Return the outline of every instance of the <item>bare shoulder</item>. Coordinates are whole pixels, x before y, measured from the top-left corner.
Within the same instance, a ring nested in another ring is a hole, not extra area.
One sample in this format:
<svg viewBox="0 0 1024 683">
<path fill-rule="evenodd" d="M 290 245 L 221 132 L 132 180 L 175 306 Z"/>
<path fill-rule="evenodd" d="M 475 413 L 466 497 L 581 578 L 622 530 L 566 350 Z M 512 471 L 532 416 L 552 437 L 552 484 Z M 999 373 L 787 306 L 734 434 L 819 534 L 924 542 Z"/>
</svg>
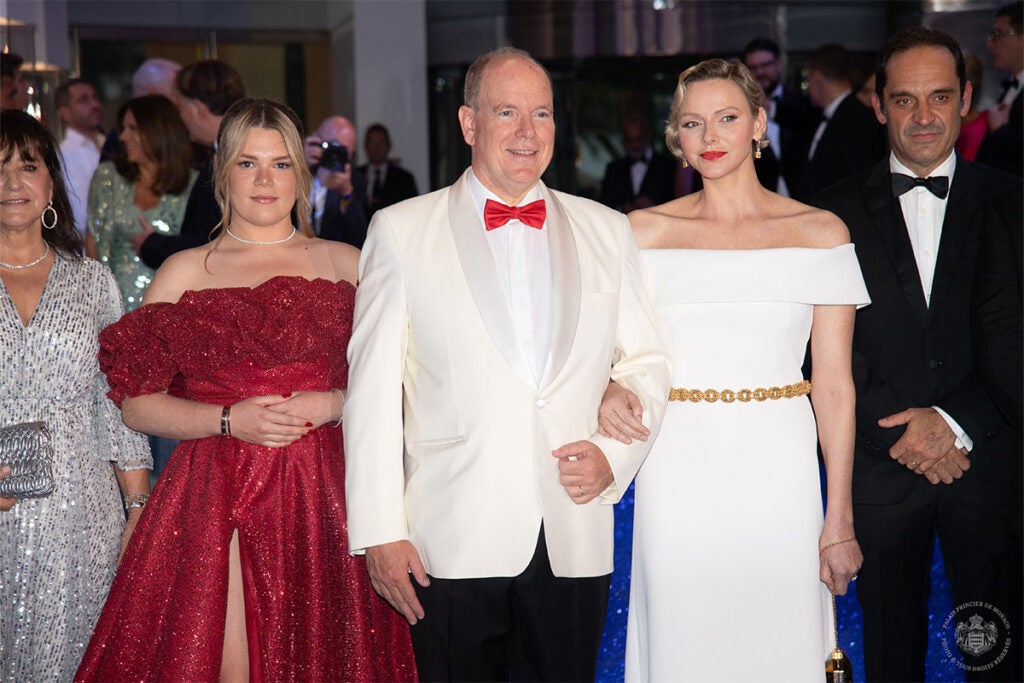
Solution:
<svg viewBox="0 0 1024 683">
<path fill-rule="evenodd" d="M 813 207 L 790 199 L 786 199 L 786 209 L 790 216 L 795 232 L 793 236 L 797 246 L 812 248 L 830 248 L 849 243 L 850 235 L 846 225 L 841 219 L 831 212 Z"/>
<path fill-rule="evenodd" d="M 176 253 L 167 258 L 157 271 L 143 298 L 143 304 L 162 302 L 176 303 L 184 291 L 204 288 L 209 275 L 205 266 L 207 256 L 213 247 L 209 244 Z"/>
<path fill-rule="evenodd" d="M 679 231 L 681 222 L 685 223 L 685 216 L 692 214 L 693 195 L 673 200 L 664 204 L 645 209 L 638 209 L 628 214 L 628 219 L 640 248 L 655 248 L 662 245 L 666 230 Z"/>
<path fill-rule="evenodd" d="M 336 273 L 343 279 L 355 285 L 358 277 L 358 268 L 360 253 L 359 249 L 349 244 L 330 240 L 316 240 L 322 249 L 324 249 L 330 260 Z"/>
</svg>

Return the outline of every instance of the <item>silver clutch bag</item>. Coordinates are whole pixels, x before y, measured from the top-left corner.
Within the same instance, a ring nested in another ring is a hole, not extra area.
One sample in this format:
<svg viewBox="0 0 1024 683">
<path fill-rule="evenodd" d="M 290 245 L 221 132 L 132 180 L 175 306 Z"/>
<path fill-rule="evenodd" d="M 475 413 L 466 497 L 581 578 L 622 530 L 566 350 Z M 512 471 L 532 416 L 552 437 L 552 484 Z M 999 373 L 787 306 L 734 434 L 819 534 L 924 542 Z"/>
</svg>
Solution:
<svg viewBox="0 0 1024 683">
<path fill-rule="evenodd" d="M 0 464 L 10 467 L 12 471 L 8 476 L 0 479 L 0 497 L 22 498 L 41 497 L 49 495 L 54 490 L 53 467 L 53 452 L 50 432 L 44 421 L 22 423 L 0 428 Z"/>
</svg>

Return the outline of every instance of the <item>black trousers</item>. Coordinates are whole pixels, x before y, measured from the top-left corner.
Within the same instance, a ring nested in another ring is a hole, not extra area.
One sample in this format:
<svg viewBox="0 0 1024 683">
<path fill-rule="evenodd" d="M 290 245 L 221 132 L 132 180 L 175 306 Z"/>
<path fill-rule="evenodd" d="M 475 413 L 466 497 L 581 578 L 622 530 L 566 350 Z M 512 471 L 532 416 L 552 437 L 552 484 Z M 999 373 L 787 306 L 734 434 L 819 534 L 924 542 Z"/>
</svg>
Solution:
<svg viewBox="0 0 1024 683">
<path fill-rule="evenodd" d="M 534 556 L 524 572 L 514 577 L 467 579 L 439 579 L 431 576 L 427 589 L 414 584 L 426 616 L 410 629 L 420 681 L 594 681 L 610 584 L 610 575 L 581 578 L 559 578 L 552 575 L 542 525 Z"/>
<path fill-rule="evenodd" d="M 1011 506 L 965 502 L 944 484 L 932 485 L 922 478 L 906 501 L 893 505 L 854 504 L 855 527 L 865 559 L 855 586 L 863 612 L 865 672 L 868 683 L 924 681 L 929 634 L 927 604 L 931 586 L 930 569 L 937 534 L 950 587 L 954 609 L 976 601 L 992 605 L 1010 620 L 1016 620 L 1019 614 L 1009 597 L 1013 571 L 1010 560 Z M 1012 667 L 1021 635 L 1021 623 L 1011 623 L 1012 650 L 999 666 L 981 671 L 967 671 L 967 681 L 1013 681 Z M 956 638 L 947 636 L 949 648 L 957 655 Z M 930 630 L 937 631 L 948 615 L 934 615 L 940 621 Z M 956 616 L 955 621 L 966 621 L 969 610 Z M 999 624 L 1001 639 L 1006 637 L 1004 625 Z M 971 657 L 964 656 L 964 664 L 971 664 Z"/>
</svg>

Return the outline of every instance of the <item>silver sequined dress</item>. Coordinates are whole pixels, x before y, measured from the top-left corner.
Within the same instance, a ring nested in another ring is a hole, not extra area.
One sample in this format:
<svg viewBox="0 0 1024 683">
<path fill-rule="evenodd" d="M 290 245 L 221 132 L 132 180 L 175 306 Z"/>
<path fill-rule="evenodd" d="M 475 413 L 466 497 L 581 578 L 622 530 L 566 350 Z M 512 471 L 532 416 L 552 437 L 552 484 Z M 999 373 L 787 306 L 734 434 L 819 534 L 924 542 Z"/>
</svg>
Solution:
<svg viewBox="0 0 1024 683">
<path fill-rule="evenodd" d="M 143 211 L 134 205 L 135 185 L 120 175 L 111 161 L 100 164 L 93 176 L 89 192 L 87 215 L 89 229 L 95 239 L 100 261 L 110 267 L 117 281 L 126 312 L 138 308 L 155 272 L 143 263 L 131 246 L 130 239 L 142 231 L 138 218 L 140 214 L 145 215 L 158 234 L 179 235 L 188 198 L 197 173 L 192 170 L 188 184 L 180 195 L 163 194 L 155 208 Z"/>
<path fill-rule="evenodd" d="M 104 394 L 108 389 L 97 360 L 99 332 L 122 315 L 117 286 L 107 268 L 92 260 L 56 257 L 38 306 L 28 326 L 23 326 L 10 296 L 0 281 L 0 425 L 39 420 L 47 421 L 54 440 L 56 490 L 46 498 L 20 500 L 9 512 L 0 512 L 0 682 L 70 681 L 83 654 L 113 577 L 124 518 L 112 461 L 124 469 L 150 468 L 152 463 L 145 437 L 124 427 L 119 411 Z"/>
</svg>

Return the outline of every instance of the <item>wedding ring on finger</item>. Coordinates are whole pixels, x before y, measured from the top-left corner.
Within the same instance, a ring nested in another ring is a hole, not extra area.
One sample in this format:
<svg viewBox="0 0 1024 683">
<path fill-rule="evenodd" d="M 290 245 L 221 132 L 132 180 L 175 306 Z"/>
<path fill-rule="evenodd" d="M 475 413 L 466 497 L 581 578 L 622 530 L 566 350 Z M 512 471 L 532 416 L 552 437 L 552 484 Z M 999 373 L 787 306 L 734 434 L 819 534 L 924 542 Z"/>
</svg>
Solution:
<svg viewBox="0 0 1024 683">
<path fill-rule="evenodd" d="M 911 460 L 909 464 L 909 465 L 911 469 L 915 469 L 917 466 L 917 465 L 916 461 L 912 460 Z"/>
<path fill-rule="evenodd" d="M 857 576 L 855 573 L 850 579 L 849 582 L 851 583 L 856 581 L 858 577 Z"/>
</svg>

